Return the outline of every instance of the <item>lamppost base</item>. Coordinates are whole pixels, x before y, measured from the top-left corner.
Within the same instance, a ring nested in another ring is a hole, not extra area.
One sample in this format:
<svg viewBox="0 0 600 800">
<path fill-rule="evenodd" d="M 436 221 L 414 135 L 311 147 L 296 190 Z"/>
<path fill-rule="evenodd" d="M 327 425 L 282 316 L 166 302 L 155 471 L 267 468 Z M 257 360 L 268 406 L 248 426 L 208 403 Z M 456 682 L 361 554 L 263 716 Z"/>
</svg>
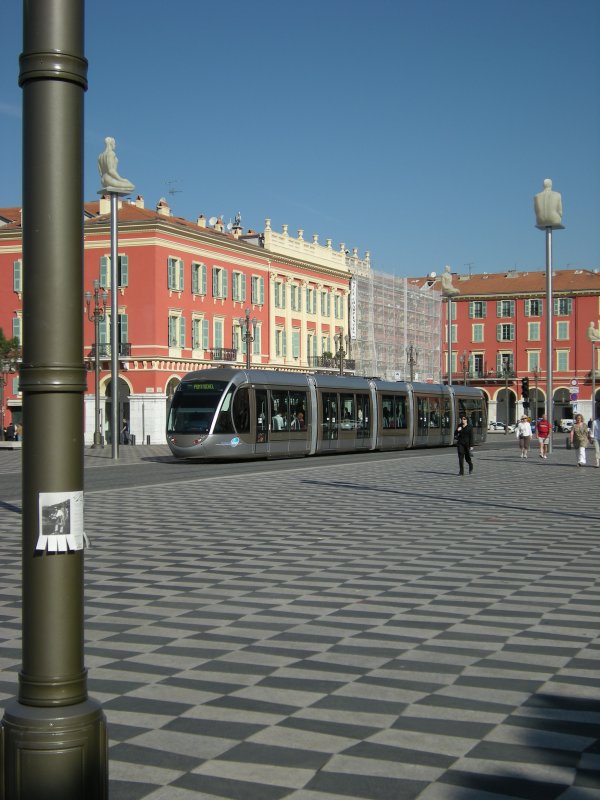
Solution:
<svg viewBox="0 0 600 800">
<path fill-rule="evenodd" d="M 96 448 L 99 447 L 103 448 L 104 446 L 104 442 L 102 434 L 98 432 L 94 432 L 94 434 L 92 448 Z"/>
<path fill-rule="evenodd" d="M 0 797 L 15 800 L 108 800 L 108 740 L 105 716 L 99 704 L 91 698 L 82 703 L 63 707 L 36 707 L 24 705 L 15 700 L 7 704 L 0 729 L 1 737 L 3 772 Z"/>
</svg>

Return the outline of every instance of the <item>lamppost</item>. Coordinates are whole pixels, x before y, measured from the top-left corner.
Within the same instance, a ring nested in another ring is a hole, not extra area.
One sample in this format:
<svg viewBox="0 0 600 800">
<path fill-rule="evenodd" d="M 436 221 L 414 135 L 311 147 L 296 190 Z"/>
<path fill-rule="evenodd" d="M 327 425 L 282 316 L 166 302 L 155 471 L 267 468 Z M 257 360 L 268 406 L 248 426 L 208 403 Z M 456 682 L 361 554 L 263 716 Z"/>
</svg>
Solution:
<svg viewBox="0 0 600 800">
<path fill-rule="evenodd" d="M 98 280 L 93 280 L 93 295 L 89 290 L 84 293 L 87 310 L 88 320 L 94 322 L 94 335 L 95 375 L 95 427 L 92 447 L 103 447 L 103 438 L 101 433 L 100 418 L 100 386 L 99 332 L 100 322 L 106 318 L 106 306 L 108 298 L 108 292 L 100 289 Z M 93 311 L 91 308 L 92 297 L 94 302 Z"/>
<path fill-rule="evenodd" d="M 502 364 L 502 368 L 503 374 L 505 381 L 505 427 L 504 434 L 507 435 L 509 422 L 508 423 L 509 413 L 509 405 L 508 386 L 508 382 L 510 371 L 510 363 L 507 359 L 503 359 Z"/>
<path fill-rule="evenodd" d="M 467 386 L 467 377 L 469 362 L 469 353 L 465 348 L 459 358 L 463 374 L 463 385 Z"/>
<path fill-rule="evenodd" d="M 406 349 L 407 358 L 407 362 L 409 367 L 410 380 L 411 384 L 414 380 L 414 369 L 417 363 L 418 359 L 418 351 L 416 347 L 411 344 Z"/>
<path fill-rule="evenodd" d="M 3 358 L 0 364 L 0 439 L 4 440 L 5 406 L 5 387 L 7 386 L 8 382 L 7 376 L 16 371 L 16 361 L 12 358 Z"/>
<path fill-rule="evenodd" d="M 344 335 L 342 328 L 338 333 L 334 335 L 334 340 L 338 348 L 336 353 L 339 363 L 339 373 L 341 377 L 344 373 L 344 360 L 347 352 L 344 348 L 344 340 L 346 343 L 346 347 L 349 347 L 349 337 Z"/>
<path fill-rule="evenodd" d="M 553 366 L 552 331 L 553 319 L 552 272 L 552 231 L 564 229 L 562 222 L 562 198 L 560 193 L 552 190 L 552 179 L 546 178 L 543 183 L 545 189 L 534 196 L 534 209 L 536 217 L 536 227 L 545 232 L 546 250 L 546 303 L 547 307 L 546 320 L 546 343 L 547 399 L 546 404 L 547 418 L 552 426 L 554 425 L 553 394 Z M 552 438 L 549 438 L 548 453 L 552 453 Z"/>
<path fill-rule="evenodd" d="M 245 308 L 245 317 L 240 317 L 238 321 L 241 329 L 242 329 L 242 340 L 245 341 L 246 351 L 246 367 L 249 371 L 251 367 L 251 359 L 250 344 L 253 342 L 256 335 L 256 329 L 257 321 L 256 317 L 251 318 L 251 312 L 250 308 Z"/>
</svg>

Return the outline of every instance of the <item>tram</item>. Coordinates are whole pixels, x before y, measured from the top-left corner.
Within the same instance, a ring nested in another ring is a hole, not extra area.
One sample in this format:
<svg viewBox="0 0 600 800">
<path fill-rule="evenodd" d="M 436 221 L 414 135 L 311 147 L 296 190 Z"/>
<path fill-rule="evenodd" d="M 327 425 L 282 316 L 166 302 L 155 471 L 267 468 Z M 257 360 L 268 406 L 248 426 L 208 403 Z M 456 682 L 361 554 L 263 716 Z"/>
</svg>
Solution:
<svg viewBox="0 0 600 800">
<path fill-rule="evenodd" d="M 451 446 L 459 414 L 466 413 L 473 427 L 473 443 L 484 442 L 487 432 L 487 408 L 482 390 L 470 387 L 420 383 L 389 382 L 371 378 L 224 368 L 216 368 L 192 372 L 184 376 L 174 394 L 168 413 L 166 435 L 171 452 L 178 458 L 210 459 L 277 458 L 332 453 Z"/>
</svg>

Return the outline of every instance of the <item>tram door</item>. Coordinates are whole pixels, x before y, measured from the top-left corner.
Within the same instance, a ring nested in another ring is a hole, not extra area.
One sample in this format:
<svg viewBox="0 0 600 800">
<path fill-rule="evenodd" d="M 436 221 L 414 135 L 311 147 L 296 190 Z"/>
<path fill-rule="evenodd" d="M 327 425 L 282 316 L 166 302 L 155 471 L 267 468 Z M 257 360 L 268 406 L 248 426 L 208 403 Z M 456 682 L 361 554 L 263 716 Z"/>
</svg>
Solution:
<svg viewBox="0 0 600 800">
<path fill-rule="evenodd" d="M 339 421 L 338 398 L 337 393 L 323 392 L 321 396 L 321 416 L 320 420 L 321 434 L 321 448 L 325 451 L 338 449 L 338 429 Z"/>
<path fill-rule="evenodd" d="M 254 393 L 255 402 L 254 415 L 255 439 L 255 451 L 257 455 L 267 455 L 269 451 L 269 433 L 268 394 L 266 389 L 256 389 Z"/>
</svg>

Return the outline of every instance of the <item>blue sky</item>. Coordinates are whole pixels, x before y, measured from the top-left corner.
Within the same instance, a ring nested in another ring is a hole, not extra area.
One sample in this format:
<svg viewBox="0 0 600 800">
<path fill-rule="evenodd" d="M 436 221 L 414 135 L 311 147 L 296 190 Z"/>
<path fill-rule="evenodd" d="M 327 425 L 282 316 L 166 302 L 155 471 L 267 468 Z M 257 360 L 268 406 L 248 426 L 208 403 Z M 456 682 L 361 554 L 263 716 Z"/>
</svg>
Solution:
<svg viewBox="0 0 600 800">
<path fill-rule="evenodd" d="M 89 62 L 89 86 L 85 101 L 85 197 L 95 200 L 99 188 L 96 161 L 106 135 L 116 137 L 120 173 L 133 182 L 149 208 L 166 195 L 175 214 L 187 217 L 223 215 L 226 222 L 241 211 L 243 228 L 263 229 L 266 216 L 275 228 L 304 229 L 305 236 L 370 251 L 374 268 L 403 275 L 422 275 L 450 264 L 454 272 L 542 269 L 545 262 L 544 235 L 534 227 L 533 196 L 548 176 L 563 196 L 565 230 L 554 235 L 554 267 L 600 268 L 600 0 L 277 0 L 169 0 L 88 0 L 86 7 L 86 56 Z M 18 86 L 18 57 L 22 48 L 22 9 L 18 0 L 4 0 L 0 38 L 0 124 L 2 132 L 0 206 L 21 204 L 21 91 Z"/>
</svg>

